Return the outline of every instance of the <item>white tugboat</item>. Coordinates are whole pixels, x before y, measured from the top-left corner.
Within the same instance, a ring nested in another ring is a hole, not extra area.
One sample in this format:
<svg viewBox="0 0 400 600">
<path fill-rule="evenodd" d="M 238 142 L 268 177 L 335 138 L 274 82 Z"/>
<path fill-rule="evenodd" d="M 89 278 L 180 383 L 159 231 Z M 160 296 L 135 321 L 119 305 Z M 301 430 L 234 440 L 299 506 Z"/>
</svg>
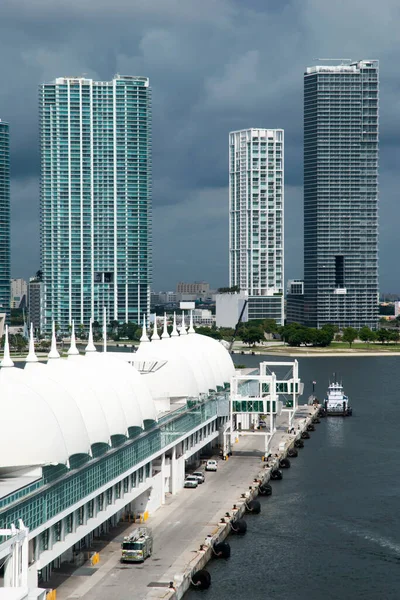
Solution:
<svg viewBox="0 0 400 600">
<path fill-rule="evenodd" d="M 352 416 L 352 409 L 349 404 L 349 398 L 344 393 L 342 384 L 334 380 L 334 382 L 330 383 L 324 403 L 324 411 L 327 416 Z"/>
</svg>

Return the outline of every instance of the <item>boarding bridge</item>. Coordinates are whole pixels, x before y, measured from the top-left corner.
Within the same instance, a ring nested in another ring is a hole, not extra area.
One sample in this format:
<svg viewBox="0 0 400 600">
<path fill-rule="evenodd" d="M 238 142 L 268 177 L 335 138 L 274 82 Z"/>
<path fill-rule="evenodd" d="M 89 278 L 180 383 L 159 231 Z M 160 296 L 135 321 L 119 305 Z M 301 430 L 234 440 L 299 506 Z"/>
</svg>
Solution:
<svg viewBox="0 0 400 600">
<path fill-rule="evenodd" d="M 291 362 L 274 362 L 268 361 L 260 362 L 259 375 L 235 375 L 231 380 L 230 406 L 231 416 L 231 433 L 239 432 L 243 435 L 265 435 L 265 452 L 268 452 L 273 434 L 276 432 L 276 418 L 283 413 L 288 413 L 288 427 L 291 428 L 294 415 L 298 407 L 298 398 L 303 392 L 304 386 L 301 382 L 298 375 L 298 360 Z M 286 370 L 285 376 L 278 378 L 275 371 L 279 369 L 279 371 Z"/>
</svg>

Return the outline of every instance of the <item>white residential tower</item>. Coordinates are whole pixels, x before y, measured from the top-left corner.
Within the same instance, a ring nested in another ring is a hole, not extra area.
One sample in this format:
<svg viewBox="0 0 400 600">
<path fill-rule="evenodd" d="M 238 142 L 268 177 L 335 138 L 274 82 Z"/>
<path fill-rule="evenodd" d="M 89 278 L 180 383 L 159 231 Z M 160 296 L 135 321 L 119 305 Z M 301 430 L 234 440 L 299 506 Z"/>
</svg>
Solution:
<svg viewBox="0 0 400 600">
<path fill-rule="evenodd" d="M 237 286 L 248 295 L 248 320 L 259 318 L 272 318 L 283 325 L 283 301 L 284 257 L 283 239 L 284 219 L 283 207 L 284 201 L 284 133 L 282 129 L 266 129 L 253 128 L 229 133 L 229 167 L 230 171 L 229 190 L 229 261 L 230 287 Z"/>
</svg>

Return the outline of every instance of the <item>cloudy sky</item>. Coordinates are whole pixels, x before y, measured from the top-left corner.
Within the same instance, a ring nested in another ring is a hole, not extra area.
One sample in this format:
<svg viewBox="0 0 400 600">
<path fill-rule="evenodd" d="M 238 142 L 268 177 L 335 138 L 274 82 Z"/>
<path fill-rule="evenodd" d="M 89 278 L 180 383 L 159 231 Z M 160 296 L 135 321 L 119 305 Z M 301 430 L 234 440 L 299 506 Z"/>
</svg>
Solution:
<svg viewBox="0 0 400 600">
<path fill-rule="evenodd" d="M 302 276 L 302 128 L 303 70 L 321 57 L 379 58 L 381 71 L 380 251 L 382 291 L 400 292 L 398 277 L 400 118 L 399 34 L 400 6 L 399 0 L 162 0 L 0 0 L 0 118 L 10 123 L 12 135 L 12 275 L 27 277 L 39 268 L 38 131 L 37 84 L 64 75 L 82 75 L 108 81 L 115 73 L 149 76 L 153 90 L 154 234 L 154 289 L 173 289 L 178 280 L 208 280 L 214 287 L 228 284 L 227 155 L 229 130 L 251 127 L 285 128 L 285 161 L 285 278 Z"/>
</svg>

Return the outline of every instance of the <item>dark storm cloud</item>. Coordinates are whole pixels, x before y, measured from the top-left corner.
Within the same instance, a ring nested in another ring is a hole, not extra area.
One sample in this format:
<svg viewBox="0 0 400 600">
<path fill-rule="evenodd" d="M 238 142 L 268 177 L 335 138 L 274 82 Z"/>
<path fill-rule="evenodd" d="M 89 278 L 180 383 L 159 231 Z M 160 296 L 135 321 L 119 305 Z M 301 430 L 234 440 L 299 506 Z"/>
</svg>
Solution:
<svg viewBox="0 0 400 600">
<path fill-rule="evenodd" d="M 286 230 L 286 277 L 302 276 L 302 77 L 305 67 L 321 57 L 379 58 L 381 62 L 381 260 L 382 289 L 396 290 L 393 271 L 398 229 L 392 225 L 398 220 L 399 105 L 398 50 L 395 46 L 399 13 L 398 0 L 337 0 L 333 3 L 322 0 L 247 0 L 68 0 L 1 0 L 0 45 L 1 56 L 0 117 L 10 122 L 12 135 L 13 276 L 27 276 L 39 267 L 37 84 L 64 75 L 85 75 L 98 79 L 110 79 L 116 72 L 149 76 L 153 90 L 154 242 L 154 287 L 172 289 L 178 279 L 209 279 L 214 286 L 227 284 L 228 230 L 227 207 L 227 137 L 230 130 L 253 127 L 285 128 Z"/>
</svg>

